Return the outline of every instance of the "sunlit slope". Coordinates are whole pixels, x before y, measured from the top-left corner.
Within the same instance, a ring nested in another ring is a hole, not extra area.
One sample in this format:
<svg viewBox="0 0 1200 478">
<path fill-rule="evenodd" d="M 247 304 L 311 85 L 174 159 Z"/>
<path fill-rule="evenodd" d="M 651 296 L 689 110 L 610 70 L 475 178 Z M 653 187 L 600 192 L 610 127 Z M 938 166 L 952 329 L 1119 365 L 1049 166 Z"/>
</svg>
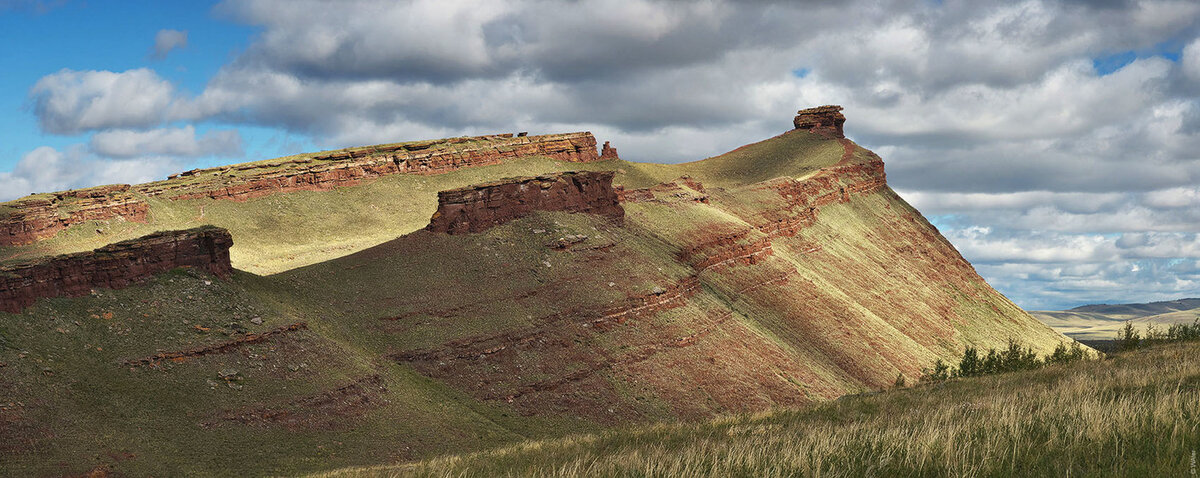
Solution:
<svg viewBox="0 0 1200 478">
<path fill-rule="evenodd" d="M 999 347 L 1011 336 L 1046 352 L 1065 338 L 1036 321 L 989 287 L 927 221 L 883 184 L 879 158 L 851 143 L 801 131 L 789 133 L 706 160 L 674 166 L 610 161 L 580 164 L 533 157 L 432 176 L 397 175 L 327 192 L 291 192 L 242 202 L 198 200 L 153 203 L 149 226 L 110 221 L 64 231 L 58 238 L 4 253 L 44 253 L 56 247 L 91 247 L 96 228 L 104 228 L 104 242 L 145 230 L 212 223 L 232 229 L 236 267 L 275 275 L 236 274 L 230 282 L 185 272 L 167 273 L 141 286 L 72 299 L 46 299 L 22 313 L 0 315 L 0 436 L 15 437 L 0 453 L 6 471 L 36 475 L 80 473 L 98 467 L 129 475 L 280 474 L 413 459 L 604 427 L 806 404 L 891 385 L 899 374 L 911 382 L 936 359 L 956 359 L 964 346 Z M 448 235 L 423 231 L 441 189 L 506 177 L 569 169 L 614 169 L 627 198 L 623 223 L 585 214 L 539 213 L 476 234 Z"/>
<path fill-rule="evenodd" d="M 339 259 L 278 274 L 316 304 L 330 304 L 331 325 L 351 341 L 486 402 L 507 404 L 523 414 L 579 416 L 602 423 L 699 416 L 809 402 L 887 386 L 901 374 L 913 381 L 933 360 L 958 357 L 964 345 L 997 347 L 1014 337 L 1045 353 L 1066 338 L 1037 321 L 988 286 L 928 222 L 889 189 L 850 194 L 854 182 L 832 183 L 834 202 L 817 207 L 797 206 L 780 193 L 774 173 L 810 176 L 817 166 L 870 164 L 878 159 L 851 144 L 800 132 L 753 145 L 769 150 L 793 150 L 791 169 L 782 155 L 775 165 L 737 181 L 722 174 L 752 165 L 755 157 L 738 153 L 683 165 L 642 167 L 628 164 L 623 176 L 690 177 L 651 188 L 627 203 L 623 226 L 585 215 L 541 214 L 473 235 L 451 236 L 421 232 Z M 583 241 L 559 249 L 560 237 L 586 237 Z M 781 223 L 801 224 L 787 234 L 772 229 Z"/>
</svg>

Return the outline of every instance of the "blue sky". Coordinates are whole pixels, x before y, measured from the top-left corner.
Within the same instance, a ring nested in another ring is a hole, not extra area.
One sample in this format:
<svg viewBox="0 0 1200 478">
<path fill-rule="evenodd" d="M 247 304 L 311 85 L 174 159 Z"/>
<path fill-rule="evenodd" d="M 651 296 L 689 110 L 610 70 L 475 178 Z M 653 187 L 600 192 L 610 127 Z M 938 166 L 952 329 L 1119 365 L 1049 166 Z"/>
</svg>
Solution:
<svg viewBox="0 0 1200 478">
<path fill-rule="evenodd" d="M 35 192 L 109 183 L 147 181 L 186 169 L 361 144 L 511 131 L 555 132 L 587 130 L 617 146 L 625 160 L 671 162 L 699 159 L 780 133 L 798 108 L 824 104 L 845 105 L 847 136 L 883 155 L 892 187 L 926 214 L 992 284 L 1025 308 L 1054 309 L 1098 302 L 1137 302 L 1200 295 L 1200 2 L 1181 0 L 1025 0 L 1013 2 L 851 0 L 847 2 L 595 0 L 552 2 L 536 0 L 412 0 L 404 2 L 289 0 L 202 2 L 0 0 L 0 201 Z"/>
<path fill-rule="evenodd" d="M 0 43 L 7 46 L 0 51 L 0 61 L 7 69 L 0 79 L 0 103 L 0 171 L 11 171 L 24 154 L 44 145 L 62 149 L 87 141 L 91 133 L 71 135 L 44 134 L 40 129 L 27 93 L 40 78 L 64 69 L 122 71 L 139 68 L 151 68 L 160 76 L 176 85 L 183 94 L 198 94 L 217 71 L 243 51 L 260 28 L 232 21 L 213 10 L 218 2 L 204 1 L 167 2 L 155 1 L 93 1 L 52 3 L 45 6 L 21 2 L 0 13 Z M 297 135 L 276 129 L 242 125 L 237 128 L 244 142 L 245 154 L 233 159 L 250 159 L 283 155 L 315 147 L 306 135 Z M 166 29 L 186 32 L 188 45 L 172 50 L 162 59 L 152 58 L 156 32 Z M 229 157 L 201 156 L 182 161 L 188 168 L 230 163 Z M 231 126 L 220 121 L 194 122 L 198 134 Z"/>
</svg>

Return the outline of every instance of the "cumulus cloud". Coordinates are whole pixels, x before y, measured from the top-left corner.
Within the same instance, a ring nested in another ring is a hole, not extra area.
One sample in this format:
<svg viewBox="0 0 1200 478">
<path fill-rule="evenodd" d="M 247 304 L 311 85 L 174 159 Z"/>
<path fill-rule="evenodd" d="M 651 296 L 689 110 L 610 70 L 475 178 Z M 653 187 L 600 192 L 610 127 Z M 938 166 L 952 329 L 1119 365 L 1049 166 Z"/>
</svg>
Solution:
<svg viewBox="0 0 1200 478">
<path fill-rule="evenodd" d="M 34 103 L 34 111 L 43 130 L 57 134 L 75 134 L 93 130 L 129 127 L 143 127 L 157 125 L 169 117 L 169 110 L 176 99 L 174 86 L 151 70 L 141 68 L 122 72 L 100 71 L 78 71 L 66 69 L 42 78 L 31 88 L 30 95 Z"/>
<path fill-rule="evenodd" d="M 104 184 L 145 182 L 163 178 L 168 174 L 181 168 L 180 162 L 167 158 L 146 158 L 115 160 L 102 160 L 89 156 L 82 147 L 72 147 L 62 151 L 45 145 L 27 153 L 17 164 L 13 171 L 0 173 L 0 201 L 15 199 L 31 193 L 46 192 Z"/>
<path fill-rule="evenodd" d="M 239 156 L 243 154 L 242 137 L 236 130 L 224 130 L 212 131 L 198 138 L 194 126 L 188 125 L 181 128 L 164 128 L 145 131 L 123 130 L 112 130 L 96 133 L 91 137 L 89 146 L 92 151 L 102 156 L 117 158 L 127 158 L 139 156 L 163 156 L 186 157 L 213 156 Z"/>
<path fill-rule="evenodd" d="M 221 3 L 218 16 L 262 29 L 242 53 L 223 67 L 196 96 L 184 95 L 151 71 L 64 71 L 42 78 L 30 93 L 43 130 L 61 135 L 97 131 L 92 149 L 118 157 L 139 150 L 185 155 L 222 150 L 231 143 L 174 128 L 140 131 L 179 122 L 213 122 L 271 127 L 307 135 L 323 148 L 487 132 L 590 130 L 614 143 L 626 159 L 669 162 L 697 159 L 783 132 L 799 107 L 833 103 L 846 106 L 848 136 L 884 155 L 891 183 L 939 222 L 950 237 L 1006 294 L 1065 306 L 1081 286 L 1143 280 L 1147 296 L 1193 284 L 1177 261 L 1194 261 L 1187 247 L 1166 248 L 1167 236 L 1143 236 L 1176 258 L 1116 245 L 1121 235 L 1174 233 L 1182 245 L 1200 231 L 1195 185 L 1200 179 L 1200 3 L 1180 0 L 1105 1 L 1033 0 L 985 3 L 965 1 L 739 2 L 728 1 L 686 2 L 643 0 L 408 2 L 250 0 Z M 1024 271 L 1069 263 L 1056 275 L 1031 276 Z M 1060 295 L 1036 295 L 1033 287 Z"/>
<path fill-rule="evenodd" d="M 187 47 L 188 36 L 187 31 L 164 29 L 158 31 L 155 36 L 154 44 L 151 50 L 151 57 L 156 60 L 160 60 L 165 59 L 170 52 L 176 49 Z"/>
</svg>

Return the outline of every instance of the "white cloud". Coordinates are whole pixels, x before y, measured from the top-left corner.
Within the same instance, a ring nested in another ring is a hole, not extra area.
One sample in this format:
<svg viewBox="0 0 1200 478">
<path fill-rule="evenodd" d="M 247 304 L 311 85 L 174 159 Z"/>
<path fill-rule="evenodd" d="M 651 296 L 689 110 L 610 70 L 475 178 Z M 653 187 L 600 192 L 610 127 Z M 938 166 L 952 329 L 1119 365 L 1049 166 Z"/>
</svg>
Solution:
<svg viewBox="0 0 1200 478">
<path fill-rule="evenodd" d="M 80 146 L 61 151 L 44 145 L 26 154 L 11 172 L 0 172 L 0 201 L 7 201 L 32 193 L 54 191 L 105 184 L 124 183 L 137 183 L 160 179 L 182 167 L 181 163 L 168 158 L 146 158 L 115 160 L 101 160 L 89 157 Z"/>
<path fill-rule="evenodd" d="M 1200 38 L 1196 38 L 1182 50 L 1181 60 L 1185 72 L 1195 82 L 1200 83 Z"/>
<path fill-rule="evenodd" d="M 1178 266 L 1146 263 L 1130 276 L 1131 261 L 1193 260 L 1186 238 L 1200 232 L 1200 100 L 1200 2 L 1173 0 L 1102 2 L 1039 0 L 985 3 L 962 1 L 757 2 L 583 1 L 512 0 L 465 2 L 346 2 L 251 0 L 220 4 L 218 15 L 262 29 L 241 55 L 223 67 L 197 96 L 183 96 L 151 70 L 60 72 L 41 79 L 31 93 L 44 131 L 61 134 L 93 132 L 92 149 L 115 157 L 149 153 L 185 156 L 225 150 L 233 141 L 180 128 L 137 131 L 182 122 L 212 122 L 271 127 L 306 135 L 323 148 L 485 132 L 590 130 L 613 143 L 627 159 L 670 162 L 697 159 L 783 132 L 797 108 L 832 103 L 846 106 L 848 136 L 885 156 L 890 182 L 927 213 L 952 217 L 944 229 L 1001 289 L 1018 297 L 1065 301 L 1083 285 L 1144 281 L 1147 295 L 1192 283 Z M 1093 60 L 1129 53 L 1137 59 L 1101 76 Z M 1166 45 L 1185 45 L 1178 63 L 1156 54 Z M 1144 234 L 1145 246 L 1117 247 L 1121 235 Z M 1059 275 L 1019 272 L 1063 263 Z M 1034 276 L 1045 296 L 1016 279 Z M 963 233 L 973 226 L 987 226 L 988 235 Z M 1106 260 L 1123 266 L 1099 267 Z"/>
<path fill-rule="evenodd" d="M 118 158 L 126 158 L 140 156 L 173 156 L 177 157 L 222 156 L 240 156 L 243 152 L 241 135 L 235 130 L 222 130 L 212 131 L 201 137 L 197 137 L 194 126 L 188 125 L 181 128 L 166 128 L 144 131 L 122 130 L 110 130 L 97 133 L 91 137 L 89 146 L 92 151 L 102 156 Z"/>
<path fill-rule="evenodd" d="M 157 60 L 165 59 L 168 54 L 173 50 L 186 47 L 188 40 L 188 35 L 187 31 L 164 29 L 158 31 L 155 36 L 155 40 L 151 53 L 151 57 Z"/>
<path fill-rule="evenodd" d="M 173 85 L 150 70 L 142 68 L 122 72 L 100 71 L 77 71 L 65 69 L 42 78 L 31 89 L 30 94 L 34 102 L 34 109 L 43 130 L 57 134 L 74 134 L 92 130 L 112 128 L 153 126 L 159 124 L 168 117 L 169 110 L 175 100 Z"/>
</svg>

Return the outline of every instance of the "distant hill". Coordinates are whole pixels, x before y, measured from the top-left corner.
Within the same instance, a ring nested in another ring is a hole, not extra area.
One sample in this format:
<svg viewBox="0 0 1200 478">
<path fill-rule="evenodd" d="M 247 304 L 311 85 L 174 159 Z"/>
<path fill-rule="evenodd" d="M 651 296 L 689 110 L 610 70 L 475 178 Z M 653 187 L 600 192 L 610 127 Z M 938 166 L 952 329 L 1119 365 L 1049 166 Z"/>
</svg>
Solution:
<svg viewBox="0 0 1200 478">
<path fill-rule="evenodd" d="M 1039 322 L 988 285 L 937 230 L 887 185 L 883 159 L 842 136 L 840 107 L 800 112 L 791 131 L 711 158 L 679 165 L 625 162 L 587 133 L 536 136 L 507 134 L 362 147 L 188 172 L 154 183 L 42 194 L 0 205 L 5 242 L 0 248 L 0 274 L 46 297 L 45 278 L 19 265 L 46 256 L 87 251 L 112 242 L 209 224 L 230 232 L 232 277 L 225 280 L 196 269 L 176 269 L 121 290 L 73 282 L 81 297 L 47 297 L 0 316 L 0 475 L 104 474 L 135 476 L 280 475 L 473 451 L 516 442 L 657 421 L 702 420 L 725 414 L 801 406 L 892 386 L 899 375 L 913 383 L 935 360 L 956 360 L 967 345 L 994 349 L 1017 337 L 1043 355 L 1069 339 Z M 63 280 L 82 280 L 61 269 Z"/>
<path fill-rule="evenodd" d="M 1032 315 L 1053 328 L 1077 340 L 1107 340 L 1116 338 L 1118 332 L 1127 321 L 1141 329 L 1153 324 L 1164 326 L 1180 323 L 1189 324 L 1200 318 L 1200 298 L 1187 298 L 1177 300 L 1146 303 L 1085 305 L 1064 311 L 1030 311 Z"/>
</svg>

